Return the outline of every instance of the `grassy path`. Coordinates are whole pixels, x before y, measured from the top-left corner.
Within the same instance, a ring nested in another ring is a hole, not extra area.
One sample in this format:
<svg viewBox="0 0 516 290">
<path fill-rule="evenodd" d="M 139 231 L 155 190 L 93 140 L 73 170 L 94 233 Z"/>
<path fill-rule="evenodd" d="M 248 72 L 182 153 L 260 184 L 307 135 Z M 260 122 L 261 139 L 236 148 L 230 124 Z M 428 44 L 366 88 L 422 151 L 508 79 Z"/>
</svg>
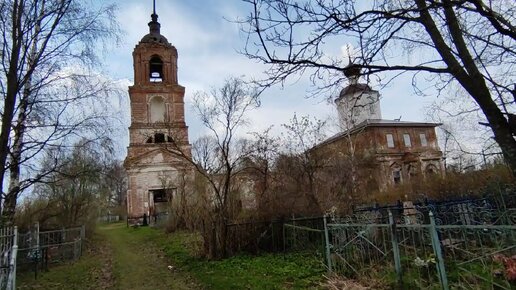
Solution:
<svg viewBox="0 0 516 290">
<path fill-rule="evenodd" d="M 196 254 L 202 243 L 198 235 L 193 233 L 179 232 L 172 234 L 166 234 L 162 231 L 147 227 L 141 228 L 127 228 L 125 224 L 112 224 L 99 226 L 84 256 L 74 263 L 51 267 L 49 272 L 40 273 L 37 281 L 32 272 L 19 272 L 17 283 L 19 289 L 111 289 L 130 290 L 149 289 L 155 290 L 164 289 L 208 289 L 217 290 L 240 289 L 321 289 L 321 283 L 325 269 L 320 259 L 311 253 L 262 254 L 258 256 L 238 255 L 227 259 L 215 261 L 207 261 Z"/>
<path fill-rule="evenodd" d="M 23 272 L 18 274 L 17 281 L 18 289 L 136 289 L 202 289 L 186 274 L 174 270 L 169 270 L 166 257 L 153 240 L 153 236 L 148 234 L 148 229 L 127 229 L 124 223 L 99 226 L 97 232 L 92 240 L 85 255 L 75 263 L 51 267 L 49 272 L 40 273 L 35 281 L 33 272 Z"/>
<path fill-rule="evenodd" d="M 127 229 L 124 224 L 114 224 L 99 228 L 99 233 L 105 235 L 111 247 L 113 256 L 113 272 L 116 283 L 114 289 L 199 289 L 191 278 L 182 273 L 170 269 L 163 252 L 156 247 L 149 235 L 141 234 L 141 229 Z"/>
</svg>

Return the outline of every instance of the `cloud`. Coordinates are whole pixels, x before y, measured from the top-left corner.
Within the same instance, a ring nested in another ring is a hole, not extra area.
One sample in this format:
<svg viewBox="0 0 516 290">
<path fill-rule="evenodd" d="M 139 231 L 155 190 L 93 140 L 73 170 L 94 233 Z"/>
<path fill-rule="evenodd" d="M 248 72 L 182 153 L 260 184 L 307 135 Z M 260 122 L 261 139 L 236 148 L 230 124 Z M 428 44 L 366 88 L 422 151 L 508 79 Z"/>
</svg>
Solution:
<svg viewBox="0 0 516 290">
<path fill-rule="evenodd" d="M 159 1 L 157 5 L 162 34 L 179 50 L 178 70 L 179 83 L 186 87 L 185 103 L 186 117 L 191 141 L 204 133 L 203 129 L 198 118 L 191 108 L 191 101 L 194 92 L 200 90 L 209 91 L 213 86 L 219 87 L 228 76 L 245 76 L 249 78 L 261 78 L 267 66 L 248 59 L 236 51 L 243 49 L 245 42 L 237 24 L 227 20 L 235 20 L 246 16 L 249 12 L 250 6 L 240 1 L 210 0 L 212 1 Z M 332 103 L 327 103 L 324 99 L 306 98 L 307 94 L 313 87 L 306 76 L 296 81 L 291 81 L 282 88 L 278 86 L 265 91 L 262 97 L 262 107 L 250 113 L 251 125 L 246 131 L 259 131 L 273 124 L 277 127 L 291 119 L 294 113 L 301 115 L 312 115 L 322 119 L 337 119 L 336 113 Z M 141 38 L 149 32 L 147 24 L 150 20 L 152 5 L 143 1 L 126 0 L 118 14 L 118 19 L 126 33 L 123 43 L 117 50 L 110 53 L 106 61 L 106 67 L 116 79 L 132 80 L 133 76 L 132 61 L 132 51 Z M 404 77 L 382 91 L 382 113 L 385 118 L 396 118 L 402 115 L 404 120 L 422 121 L 421 107 L 421 99 L 410 94 L 411 80 Z M 346 62 L 349 55 L 356 55 L 356 49 L 350 44 L 341 45 L 347 39 L 343 38 L 326 43 L 324 48 L 329 57 L 341 58 Z"/>
</svg>

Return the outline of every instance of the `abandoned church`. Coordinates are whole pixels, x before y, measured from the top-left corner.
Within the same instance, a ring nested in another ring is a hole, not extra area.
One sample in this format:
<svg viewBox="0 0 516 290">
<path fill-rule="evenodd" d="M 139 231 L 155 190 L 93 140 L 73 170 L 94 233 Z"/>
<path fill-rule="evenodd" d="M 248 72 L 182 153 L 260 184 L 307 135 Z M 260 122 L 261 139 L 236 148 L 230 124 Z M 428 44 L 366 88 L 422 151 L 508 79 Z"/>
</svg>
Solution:
<svg viewBox="0 0 516 290">
<path fill-rule="evenodd" d="M 183 157 L 191 157 L 191 148 L 184 114 L 185 110 L 184 103 L 185 88 L 178 84 L 177 69 L 178 50 L 161 34 L 157 15 L 155 10 L 148 25 L 150 32 L 142 38 L 133 50 L 134 74 L 134 84 L 129 87 L 131 120 L 128 153 L 124 163 L 128 176 L 127 207 L 128 218 L 137 223 L 143 222 L 144 217 L 151 219 L 168 214 L 169 202 L 179 189 L 185 191 L 185 180 L 193 180 L 194 170 L 190 162 Z M 442 151 L 439 150 L 435 128 L 440 124 L 382 119 L 380 104 L 380 92 L 373 90 L 368 84 L 359 83 L 360 70 L 351 65 L 344 71 L 350 82 L 335 100 L 338 112 L 340 132 L 311 149 L 314 158 L 335 159 L 339 156 L 352 156 L 355 161 L 359 159 L 367 161 L 355 163 L 356 168 L 347 167 L 342 170 L 354 173 L 345 175 L 363 192 L 383 190 L 389 187 L 417 177 L 422 178 L 430 174 L 444 174 Z M 248 203 L 254 206 L 260 202 L 255 195 Z M 252 183 L 247 190 L 254 191 Z"/>
<path fill-rule="evenodd" d="M 185 88 L 178 84 L 177 69 L 177 51 L 160 32 L 160 24 L 158 20 L 158 15 L 154 12 L 151 20 L 148 24 L 150 32 L 142 38 L 133 51 L 134 73 L 134 84 L 129 89 L 131 116 L 131 124 L 129 128 L 129 136 L 130 142 L 127 156 L 124 163 L 128 176 L 127 207 L 128 218 L 140 223 L 143 216 L 154 217 L 167 214 L 168 209 L 167 205 L 177 189 L 176 183 L 180 180 L 191 176 L 192 170 L 187 161 L 175 154 L 167 144 L 173 143 L 183 155 L 190 155 L 191 148 L 188 138 L 188 128 L 185 123 L 184 112 L 184 100 Z"/>
<path fill-rule="evenodd" d="M 331 158 L 340 155 L 354 155 L 355 159 L 367 160 L 366 165 L 356 167 L 358 187 L 365 191 L 383 190 L 390 186 L 395 185 L 416 178 L 423 178 L 431 174 L 444 174 L 443 156 L 438 146 L 435 128 L 440 125 L 436 123 L 416 122 L 382 119 L 380 104 L 380 93 L 364 83 L 359 83 L 360 70 L 350 65 L 345 71 L 349 85 L 342 89 L 339 96 L 335 100 L 338 112 L 340 132 L 319 144 L 313 150 L 314 154 Z"/>
</svg>

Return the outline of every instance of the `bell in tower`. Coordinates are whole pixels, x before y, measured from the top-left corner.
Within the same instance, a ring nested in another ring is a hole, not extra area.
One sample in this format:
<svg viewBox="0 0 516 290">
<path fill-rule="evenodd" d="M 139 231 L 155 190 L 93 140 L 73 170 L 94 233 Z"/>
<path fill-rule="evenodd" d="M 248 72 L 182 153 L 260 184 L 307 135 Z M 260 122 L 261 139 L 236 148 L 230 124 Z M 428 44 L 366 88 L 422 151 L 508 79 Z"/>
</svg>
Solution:
<svg viewBox="0 0 516 290">
<path fill-rule="evenodd" d="M 134 84 L 129 87 L 131 123 L 129 130 L 129 140 L 128 153 L 124 163 L 128 176 L 127 207 L 128 220 L 132 223 L 142 223 L 145 215 L 148 221 L 162 221 L 171 209 L 169 203 L 180 186 L 184 186 L 184 182 L 178 182 L 180 176 L 193 176 L 192 166 L 186 158 L 191 155 L 191 148 L 188 138 L 188 130 L 184 117 L 184 100 L 185 88 L 177 83 L 177 62 L 178 56 L 176 48 L 160 32 L 161 27 L 154 7 L 149 24 L 149 33 L 145 35 L 135 47 L 133 53 L 134 77 Z M 186 192 L 185 188 L 179 189 Z"/>
<path fill-rule="evenodd" d="M 162 82 L 163 78 L 163 62 L 159 56 L 153 56 L 150 61 L 149 65 L 150 69 L 150 75 L 149 77 L 151 82 Z"/>
</svg>

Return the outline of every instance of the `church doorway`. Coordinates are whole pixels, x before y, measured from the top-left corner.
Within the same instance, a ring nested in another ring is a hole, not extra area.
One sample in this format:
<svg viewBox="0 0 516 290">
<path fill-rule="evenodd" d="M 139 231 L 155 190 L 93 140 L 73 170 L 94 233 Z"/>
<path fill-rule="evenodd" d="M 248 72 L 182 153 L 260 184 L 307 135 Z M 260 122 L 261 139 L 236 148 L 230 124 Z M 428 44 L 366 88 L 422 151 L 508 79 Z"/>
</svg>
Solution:
<svg viewBox="0 0 516 290">
<path fill-rule="evenodd" d="M 173 194 L 175 189 L 166 189 L 162 188 L 160 189 L 153 189 L 149 190 L 149 215 L 151 223 L 157 223 L 166 220 L 169 214 L 171 207 L 171 202 Z"/>
</svg>

